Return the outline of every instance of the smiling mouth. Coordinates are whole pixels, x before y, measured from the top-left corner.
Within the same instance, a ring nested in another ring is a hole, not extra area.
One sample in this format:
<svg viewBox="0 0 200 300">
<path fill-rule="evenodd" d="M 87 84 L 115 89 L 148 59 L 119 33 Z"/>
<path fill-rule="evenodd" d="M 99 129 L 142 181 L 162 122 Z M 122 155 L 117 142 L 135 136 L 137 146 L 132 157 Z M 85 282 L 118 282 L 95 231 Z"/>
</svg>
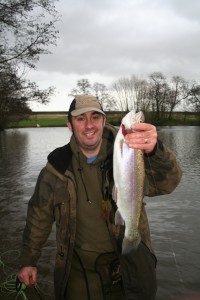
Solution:
<svg viewBox="0 0 200 300">
<path fill-rule="evenodd" d="M 93 136 L 95 133 L 95 131 L 90 131 L 92 132 L 85 132 L 84 134 L 89 137 Z"/>
</svg>

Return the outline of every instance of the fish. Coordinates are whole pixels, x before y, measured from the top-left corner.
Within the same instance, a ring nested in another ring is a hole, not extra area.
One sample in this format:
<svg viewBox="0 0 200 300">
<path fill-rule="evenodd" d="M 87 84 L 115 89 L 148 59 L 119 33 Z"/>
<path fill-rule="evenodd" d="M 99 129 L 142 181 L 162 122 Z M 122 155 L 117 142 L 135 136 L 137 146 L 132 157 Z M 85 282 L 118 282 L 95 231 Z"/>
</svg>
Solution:
<svg viewBox="0 0 200 300">
<path fill-rule="evenodd" d="M 125 225 L 125 231 L 122 246 L 122 254 L 126 254 L 137 248 L 141 240 L 141 238 L 138 227 L 142 207 L 144 182 L 145 171 L 144 164 L 144 155 L 143 150 L 135 149 L 130 148 L 124 141 L 125 135 L 131 132 L 131 125 L 138 123 L 144 122 L 144 115 L 141 111 L 137 113 L 133 110 L 124 116 L 114 142 L 113 161 L 113 170 L 114 184 L 113 197 L 116 202 L 117 208 L 115 215 L 115 225 Z"/>
</svg>

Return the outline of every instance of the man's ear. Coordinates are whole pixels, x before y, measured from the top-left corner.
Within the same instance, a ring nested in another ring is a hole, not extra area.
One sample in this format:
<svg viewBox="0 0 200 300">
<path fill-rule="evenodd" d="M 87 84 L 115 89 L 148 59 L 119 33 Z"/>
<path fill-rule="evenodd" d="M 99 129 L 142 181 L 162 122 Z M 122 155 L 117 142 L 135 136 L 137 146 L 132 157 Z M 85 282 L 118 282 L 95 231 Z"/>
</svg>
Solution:
<svg viewBox="0 0 200 300">
<path fill-rule="evenodd" d="M 72 131 L 72 127 L 70 122 L 68 121 L 66 121 L 66 124 L 68 128 Z"/>
</svg>

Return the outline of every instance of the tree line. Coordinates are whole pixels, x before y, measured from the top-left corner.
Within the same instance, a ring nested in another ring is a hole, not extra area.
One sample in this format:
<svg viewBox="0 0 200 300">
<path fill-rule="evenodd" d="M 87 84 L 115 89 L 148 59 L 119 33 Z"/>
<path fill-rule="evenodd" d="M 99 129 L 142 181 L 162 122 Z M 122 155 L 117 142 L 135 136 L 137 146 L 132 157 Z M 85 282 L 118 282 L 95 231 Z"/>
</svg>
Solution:
<svg viewBox="0 0 200 300">
<path fill-rule="evenodd" d="M 123 77 L 113 82 L 109 88 L 104 84 L 96 82 L 92 85 L 87 78 L 78 80 L 75 88 L 71 90 L 69 96 L 74 96 L 78 94 L 92 94 L 98 97 L 104 110 L 112 110 L 129 111 L 133 109 L 136 111 L 142 110 L 144 112 L 149 112 L 153 115 L 154 121 L 158 123 L 163 117 L 167 113 L 169 121 L 173 115 L 172 114 L 175 110 L 200 112 L 200 85 L 195 81 L 188 81 L 180 76 L 174 76 L 169 80 L 160 72 L 153 72 L 146 78 L 141 79 L 133 75 L 130 77 Z"/>
</svg>

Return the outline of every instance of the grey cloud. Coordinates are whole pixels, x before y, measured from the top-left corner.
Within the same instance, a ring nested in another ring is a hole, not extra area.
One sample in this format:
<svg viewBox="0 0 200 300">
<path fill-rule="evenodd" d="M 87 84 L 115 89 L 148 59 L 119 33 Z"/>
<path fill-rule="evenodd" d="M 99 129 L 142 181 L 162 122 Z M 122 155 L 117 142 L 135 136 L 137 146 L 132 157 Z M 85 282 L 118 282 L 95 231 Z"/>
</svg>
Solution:
<svg viewBox="0 0 200 300">
<path fill-rule="evenodd" d="M 180 16 L 184 18 L 189 19 L 194 22 L 195 21 L 200 22 L 200 1 L 198 0 L 182 1 L 184 0 L 169 0 L 167 1 L 166 1 L 169 6 L 174 12 L 177 16 Z M 160 0 L 161 2 L 162 4 L 162 0 Z"/>
<path fill-rule="evenodd" d="M 133 73 L 142 73 L 159 70 L 165 73 L 177 74 L 181 71 L 182 75 L 199 76 L 199 65 L 198 67 L 200 42 L 199 38 L 200 28 L 200 1 L 174 0 L 165 1 L 161 0 L 127 0 L 123 1 L 115 0 L 89 0 L 85 1 L 77 0 L 64 1 L 62 0 L 59 5 L 62 15 L 62 21 L 59 25 L 60 37 L 57 48 L 52 48 L 53 55 L 45 56 L 41 58 L 38 69 L 51 72 L 59 72 L 65 74 L 75 73 L 80 75 L 82 74 L 97 73 L 115 76 L 127 76 Z"/>
</svg>

